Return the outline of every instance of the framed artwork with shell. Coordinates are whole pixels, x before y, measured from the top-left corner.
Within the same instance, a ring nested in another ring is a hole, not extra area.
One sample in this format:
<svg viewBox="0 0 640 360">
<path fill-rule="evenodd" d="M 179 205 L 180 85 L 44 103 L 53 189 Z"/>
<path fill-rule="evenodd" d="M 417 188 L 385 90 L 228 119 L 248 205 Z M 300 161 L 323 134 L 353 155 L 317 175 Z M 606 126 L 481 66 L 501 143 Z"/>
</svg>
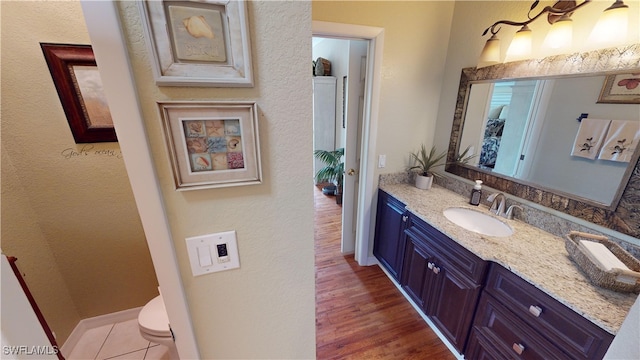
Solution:
<svg viewBox="0 0 640 360">
<path fill-rule="evenodd" d="M 164 1 L 139 1 L 144 28 L 156 83 L 161 86 L 253 87 L 253 77 L 247 16 L 246 1 Z"/>
<path fill-rule="evenodd" d="M 257 117 L 257 107 L 255 102 L 206 102 L 173 101 L 158 103 L 163 122 L 166 142 L 171 161 L 176 190 L 188 190 L 258 184 L 262 183 Z"/>
</svg>

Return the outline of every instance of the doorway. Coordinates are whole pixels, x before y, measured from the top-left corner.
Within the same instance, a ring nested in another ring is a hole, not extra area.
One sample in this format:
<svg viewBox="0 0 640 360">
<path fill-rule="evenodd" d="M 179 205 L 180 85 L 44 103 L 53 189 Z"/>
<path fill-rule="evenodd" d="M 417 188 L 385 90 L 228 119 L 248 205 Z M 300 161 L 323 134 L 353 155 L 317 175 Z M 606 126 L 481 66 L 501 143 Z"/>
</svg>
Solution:
<svg viewBox="0 0 640 360">
<path fill-rule="evenodd" d="M 322 37 L 335 39 L 352 40 L 356 39 L 365 41 L 367 45 L 366 57 L 364 98 L 362 108 L 361 141 L 359 145 L 354 145 L 359 149 L 352 151 L 353 157 L 345 156 L 345 194 L 350 191 L 349 201 L 355 208 L 348 209 L 345 203 L 348 196 L 344 196 L 343 207 L 343 216 L 350 213 L 353 218 L 351 230 L 354 234 L 355 242 L 354 256 L 359 265 L 364 266 L 378 263 L 371 253 L 373 234 L 371 216 L 371 208 L 376 192 L 374 185 L 375 153 L 375 144 L 378 116 L 378 106 L 380 95 L 381 70 L 384 34 L 384 29 L 380 28 L 358 25 L 313 21 L 312 26 L 313 37 Z M 356 153 L 360 155 L 360 163 L 356 164 Z M 349 184 L 353 185 L 352 190 L 349 190 Z M 343 236 L 346 228 L 343 223 Z M 356 181 L 357 174 L 357 189 L 355 189 Z"/>
<path fill-rule="evenodd" d="M 141 306 L 157 295 L 157 280 L 118 144 L 113 142 L 97 143 L 76 143 L 44 56 L 39 40 L 50 38 L 52 29 L 56 29 L 54 39 L 85 43 L 87 33 L 80 2 L 59 3 L 3 3 L 2 7 L 9 15 L 9 27 L 4 40 L 8 49 L 24 49 L 2 58 L 9 75 L 2 78 L 10 90 L 3 95 L 3 130 L 12 134 L 28 134 L 29 142 L 21 136 L 5 136 L 2 141 L 2 208 L 3 212 L 2 252 L 17 257 L 16 266 L 24 275 L 28 285 L 59 345 L 71 344 L 70 339 L 81 320 Z M 63 12 L 77 20 L 70 22 L 55 16 Z M 23 106 L 34 98 L 40 99 L 36 108 Z M 20 25 L 32 30 L 26 35 L 19 30 Z M 27 36 L 19 41 L 14 35 L 19 33 Z"/>
<path fill-rule="evenodd" d="M 341 250 L 342 254 L 353 254 L 355 250 L 357 207 L 361 153 L 363 114 L 364 107 L 368 41 L 359 39 L 338 39 L 322 37 L 313 37 L 312 59 L 324 58 L 330 62 L 330 72 L 323 76 L 314 76 L 314 150 L 327 150 L 344 149 L 343 163 L 345 172 L 342 191 L 335 194 L 337 203 L 342 204 Z M 314 173 L 324 165 L 315 164 Z"/>
</svg>

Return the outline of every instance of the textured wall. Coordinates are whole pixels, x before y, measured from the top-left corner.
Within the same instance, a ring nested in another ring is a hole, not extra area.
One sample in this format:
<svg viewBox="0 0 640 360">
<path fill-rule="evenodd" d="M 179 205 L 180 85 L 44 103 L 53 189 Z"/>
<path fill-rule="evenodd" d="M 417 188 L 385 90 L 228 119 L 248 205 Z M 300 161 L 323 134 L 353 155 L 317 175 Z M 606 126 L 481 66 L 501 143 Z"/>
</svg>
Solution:
<svg viewBox="0 0 640 360">
<path fill-rule="evenodd" d="M 40 42 L 88 44 L 89 40 L 79 1 L 32 2 L 2 1 L 2 251 L 19 258 L 18 263 L 61 344 L 78 320 L 143 305 L 157 293 L 157 283 L 124 166 L 117 143 L 76 145 L 74 141 L 40 47 Z M 72 151 L 81 156 L 68 156 Z"/>
<path fill-rule="evenodd" d="M 348 1 L 313 1 L 313 20 L 361 25 L 384 28 L 384 38 L 380 100 L 380 104 L 373 104 L 379 108 L 379 116 L 376 141 L 376 154 L 386 154 L 386 168 L 376 170 L 376 178 L 379 173 L 391 173 L 404 170 L 409 162 L 409 153 L 419 149 L 423 143 L 430 147 L 432 143 L 442 84 L 449 30 L 453 13 L 454 1 L 372 1 L 368 2 Z"/>
<path fill-rule="evenodd" d="M 146 129 L 159 181 L 200 352 L 202 359 L 223 358 L 315 358 L 315 316 L 313 238 L 312 110 L 311 73 L 308 68 L 311 55 L 311 6 L 309 2 L 250 1 L 248 8 L 255 86 L 250 88 L 157 87 L 154 81 L 141 25 L 139 9 L 134 2 L 118 2 Z M 257 102 L 264 183 L 259 185 L 179 192 L 175 191 L 156 102 L 168 100 L 245 100 Z M 192 277 L 184 238 L 227 230 L 237 230 L 240 268 L 198 277 Z"/>
<path fill-rule="evenodd" d="M 51 329 L 55 332 L 60 346 L 81 319 L 62 275 L 57 265 L 49 244 L 43 232 L 35 221 L 25 227 L 25 221 L 32 221 L 38 217 L 28 201 L 29 197 L 3 144 L 2 151 L 2 199 L 1 203 L 2 219 L 2 253 L 11 256 L 15 256 L 19 259 L 16 264 L 23 274 L 30 289 Z"/>
</svg>

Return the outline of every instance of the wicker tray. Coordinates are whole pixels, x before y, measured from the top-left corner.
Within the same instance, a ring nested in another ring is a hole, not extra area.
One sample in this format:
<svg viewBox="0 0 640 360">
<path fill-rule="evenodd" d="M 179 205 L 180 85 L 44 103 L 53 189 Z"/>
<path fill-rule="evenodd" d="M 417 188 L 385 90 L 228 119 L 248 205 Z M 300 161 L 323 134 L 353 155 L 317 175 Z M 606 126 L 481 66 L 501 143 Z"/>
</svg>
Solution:
<svg viewBox="0 0 640 360">
<path fill-rule="evenodd" d="M 640 293 L 640 262 L 616 243 L 609 241 L 608 237 L 574 231 L 571 231 L 565 238 L 565 247 L 572 260 L 576 263 L 581 270 L 586 273 L 591 282 L 598 286 L 616 291 L 628 293 Z M 621 261 L 632 271 L 621 269 L 614 269 L 607 271 L 594 262 L 590 257 L 579 245 L 581 238 L 587 240 L 601 243 L 605 246 Z M 620 281 L 621 277 L 628 281 Z"/>
</svg>

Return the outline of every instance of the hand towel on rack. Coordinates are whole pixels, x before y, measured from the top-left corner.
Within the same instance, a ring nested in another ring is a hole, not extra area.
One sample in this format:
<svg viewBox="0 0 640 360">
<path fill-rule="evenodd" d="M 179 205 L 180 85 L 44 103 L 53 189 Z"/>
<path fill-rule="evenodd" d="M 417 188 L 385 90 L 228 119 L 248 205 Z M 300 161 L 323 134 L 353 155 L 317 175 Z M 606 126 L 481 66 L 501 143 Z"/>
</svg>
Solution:
<svg viewBox="0 0 640 360">
<path fill-rule="evenodd" d="M 571 155 L 591 159 L 595 159 L 604 141 L 608 129 L 611 122 L 610 120 L 603 120 L 597 119 L 585 118 L 581 121 L 572 150 Z"/>
<path fill-rule="evenodd" d="M 640 121 L 612 120 L 603 146 L 599 154 L 599 159 L 623 162 L 629 162 L 631 159 L 640 139 Z"/>
</svg>

